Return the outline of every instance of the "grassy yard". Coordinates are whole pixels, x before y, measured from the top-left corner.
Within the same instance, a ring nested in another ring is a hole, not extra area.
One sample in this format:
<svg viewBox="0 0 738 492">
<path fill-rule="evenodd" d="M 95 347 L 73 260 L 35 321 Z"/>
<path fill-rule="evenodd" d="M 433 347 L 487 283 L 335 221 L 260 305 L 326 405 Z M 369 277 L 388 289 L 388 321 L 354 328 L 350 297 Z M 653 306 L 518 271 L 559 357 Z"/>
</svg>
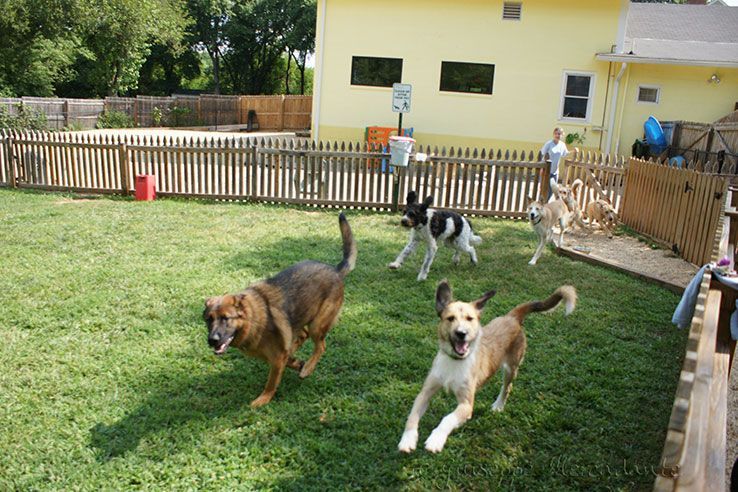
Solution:
<svg viewBox="0 0 738 492">
<path fill-rule="evenodd" d="M 149 204 L 121 199 L 78 199 L 68 196 L 0 190 L 0 489 L 122 490 L 127 489 L 378 489 L 629 490 L 650 488 L 658 464 L 687 336 L 668 322 L 678 299 L 674 294 L 618 273 L 562 258 L 547 249 L 536 267 L 527 266 L 537 239 L 527 223 L 479 218 L 472 221 L 485 242 L 478 249 L 481 264 L 474 269 L 465 257 L 459 267 L 453 267 L 450 250 L 441 248 L 426 283 L 415 281 L 422 257 L 418 252 L 397 272 L 385 268 L 407 241 L 395 214 L 346 211 L 359 245 L 358 268 L 347 277 L 345 303 L 340 323 L 328 336 L 326 353 L 312 376 L 302 381 L 289 369 L 272 403 L 255 411 L 248 405 L 266 383 L 267 365 L 233 350 L 218 359 L 207 345 L 201 313 L 206 296 L 236 291 L 305 257 L 338 264 L 341 251 L 336 211 L 272 206 L 160 200 Z M 406 417 L 436 351 L 434 297 L 435 283 L 447 276 L 460 299 L 470 300 L 493 288 L 499 292 L 487 305 L 484 321 L 525 301 L 547 297 L 560 284 L 573 283 L 581 300 L 572 316 L 532 314 L 525 323 L 530 347 L 504 413 L 489 410 L 499 390 L 499 378 L 478 393 L 474 418 L 450 437 L 441 455 L 430 455 L 421 444 L 454 403 L 452 396 L 438 394 L 420 425 L 420 449 L 407 457 L 396 450 Z M 304 356 L 313 349 L 309 342 L 301 349 Z"/>
</svg>

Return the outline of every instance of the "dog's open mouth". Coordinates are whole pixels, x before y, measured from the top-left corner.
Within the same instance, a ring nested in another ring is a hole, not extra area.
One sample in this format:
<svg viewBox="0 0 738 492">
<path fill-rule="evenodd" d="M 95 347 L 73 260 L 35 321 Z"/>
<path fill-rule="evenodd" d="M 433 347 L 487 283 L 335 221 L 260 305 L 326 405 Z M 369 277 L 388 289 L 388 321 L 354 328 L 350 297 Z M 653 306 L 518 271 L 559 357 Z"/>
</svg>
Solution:
<svg viewBox="0 0 738 492">
<path fill-rule="evenodd" d="M 451 344 L 455 353 L 461 357 L 465 357 L 469 351 L 469 342 L 461 340 L 454 340 Z"/>
<path fill-rule="evenodd" d="M 215 355 L 219 355 L 219 356 L 224 354 L 235 337 L 233 336 L 228 337 L 224 342 L 219 345 L 218 345 L 213 348 L 214 352 Z"/>
</svg>

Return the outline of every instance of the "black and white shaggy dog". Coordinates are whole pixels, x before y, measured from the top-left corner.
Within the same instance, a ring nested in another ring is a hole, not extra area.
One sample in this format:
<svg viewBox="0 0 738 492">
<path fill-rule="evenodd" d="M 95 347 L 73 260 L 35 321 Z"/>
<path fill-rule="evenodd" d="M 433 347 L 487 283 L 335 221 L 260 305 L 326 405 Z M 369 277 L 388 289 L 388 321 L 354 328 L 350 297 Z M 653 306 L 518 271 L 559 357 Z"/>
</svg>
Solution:
<svg viewBox="0 0 738 492">
<path fill-rule="evenodd" d="M 456 250 L 453 257 L 453 262 L 458 265 L 462 251 L 468 253 L 474 265 L 478 262 L 476 252 L 473 246 L 481 243 L 482 239 L 474 233 L 470 222 L 465 218 L 457 213 L 445 211 L 438 211 L 429 207 L 433 201 L 433 197 L 429 196 L 421 203 L 417 203 L 417 194 L 413 190 L 407 194 L 407 203 L 404 215 L 401 220 L 401 225 L 411 229 L 409 242 L 394 261 L 388 265 L 390 269 L 399 269 L 403 262 L 416 248 L 420 241 L 425 241 L 427 245 L 425 258 L 417 279 L 419 281 L 425 280 L 438 248 L 438 242 L 444 242 L 449 247 Z"/>
</svg>

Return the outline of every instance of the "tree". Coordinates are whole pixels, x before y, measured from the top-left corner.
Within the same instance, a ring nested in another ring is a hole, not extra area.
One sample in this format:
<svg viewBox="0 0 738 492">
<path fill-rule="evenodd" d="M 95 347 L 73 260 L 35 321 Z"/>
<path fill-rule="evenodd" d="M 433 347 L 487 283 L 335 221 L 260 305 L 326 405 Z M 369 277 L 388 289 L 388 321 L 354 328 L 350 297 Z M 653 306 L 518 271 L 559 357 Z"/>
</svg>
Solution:
<svg viewBox="0 0 738 492">
<path fill-rule="evenodd" d="M 190 38 L 192 43 L 196 48 L 204 50 L 211 59 L 214 82 L 214 92 L 219 95 L 221 91 L 221 61 L 228 46 L 228 42 L 224 31 L 233 11 L 234 0 L 188 0 L 187 7 L 193 21 Z"/>
<path fill-rule="evenodd" d="M 80 13 L 80 6 L 78 0 L 0 0 L 0 90 L 0 94 L 8 96 L 21 96 L 26 95 L 49 96 L 54 95 L 57 84 L 71 79 L 76 75 L 73 66 L 77 58 L 86 54 L 79 35 L 79 23 L 77 19 Z"/>
<path fill-rule="evenodd" d="M 135 89 L 138 83 L 140 70 L 150 53 L 153 45 L 157 44 L 167 45 L 175 54 L 184 49 L 181 43 L 188 21 L 182 0 L 80 0 L 83 6 L 82 25 L 85 45 L 91 54 L 84 58 L 78 59 L 77 69 L 79 76 L 71 86 L 72 91 L 98 95 L 116 95 Z"/>
</svg>

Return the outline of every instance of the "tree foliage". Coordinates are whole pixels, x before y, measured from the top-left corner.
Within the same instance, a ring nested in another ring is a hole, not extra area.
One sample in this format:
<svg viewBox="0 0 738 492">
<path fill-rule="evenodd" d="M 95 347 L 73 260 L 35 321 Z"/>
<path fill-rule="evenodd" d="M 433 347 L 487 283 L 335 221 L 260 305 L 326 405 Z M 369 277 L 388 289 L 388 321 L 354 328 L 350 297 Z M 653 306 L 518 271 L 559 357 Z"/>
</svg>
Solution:
<svg viewBox="0 0 738 492">
<path fill-rule="evenodd" d="M 305 79 L 307 57 L 314 49 L 315 0 L 0 0 L 0 96 L 32 96 L 99 97 L 104 95 L 167 94 L 186 88 L 232 93 L 258 94 L 303 92 L 311 86 Z"/>
</svg>

